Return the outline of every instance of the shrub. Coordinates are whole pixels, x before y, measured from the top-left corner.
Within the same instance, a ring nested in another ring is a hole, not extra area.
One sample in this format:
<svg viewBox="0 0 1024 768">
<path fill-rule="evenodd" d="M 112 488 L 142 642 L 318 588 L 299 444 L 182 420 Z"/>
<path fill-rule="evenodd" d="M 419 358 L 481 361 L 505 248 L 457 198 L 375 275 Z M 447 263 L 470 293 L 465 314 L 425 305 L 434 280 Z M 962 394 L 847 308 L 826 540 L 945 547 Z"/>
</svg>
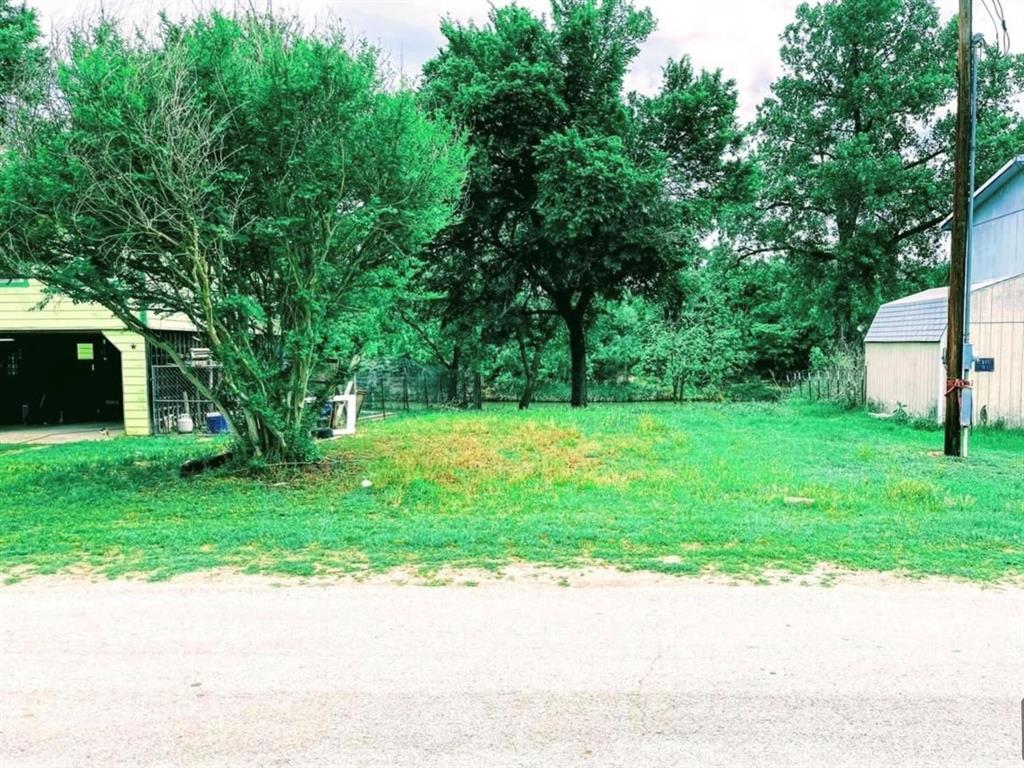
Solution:
<svg viewBox="0 0 1024 768">
<path fill-rule="evenodd" d="M 726 398 L 733 401 L 779 402 L 785 393 L 782 388 L 771 382 L 763 380 L 752 380 L 731 385 L 725 390 Z"/>
</svg>

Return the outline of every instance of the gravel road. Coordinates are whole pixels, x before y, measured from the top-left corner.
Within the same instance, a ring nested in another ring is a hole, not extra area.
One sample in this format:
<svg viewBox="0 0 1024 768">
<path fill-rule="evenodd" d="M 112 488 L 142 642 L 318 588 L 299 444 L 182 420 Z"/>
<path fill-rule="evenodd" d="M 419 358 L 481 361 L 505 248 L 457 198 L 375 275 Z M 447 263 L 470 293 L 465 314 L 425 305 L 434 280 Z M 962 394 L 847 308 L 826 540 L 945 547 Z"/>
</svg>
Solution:
<svg viewBox="0 0 1024 768">
<path fill-rule="evenodd" d="M 815 766 L 1021 766 L 1021 698 L 1024 694 L 1024 590 L 938 582 L 916 583 L 888 580 L 832 586 L 732 586 L 695 580 L 627 578 L 567 588 L 520 578 L 471 586 L 397 586 L 389 583 L 275 584 L 265 579 L 224 576 L 149 583 L 36 578 L 0 589 L 0 764 L 7 768 L 114 766 L 472 767 Z"/>
</svg>

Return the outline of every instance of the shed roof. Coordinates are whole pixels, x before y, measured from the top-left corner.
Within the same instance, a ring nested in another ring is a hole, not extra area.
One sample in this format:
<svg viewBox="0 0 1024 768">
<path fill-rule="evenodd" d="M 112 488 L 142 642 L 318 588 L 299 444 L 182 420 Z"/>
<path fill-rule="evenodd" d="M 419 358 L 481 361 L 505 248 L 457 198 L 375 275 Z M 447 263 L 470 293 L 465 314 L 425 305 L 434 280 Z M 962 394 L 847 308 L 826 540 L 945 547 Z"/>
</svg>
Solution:
<svg viewBox="0 0 1024 768">
<path fill-rule="evenodd" d="M 941 287 L 927 290 L 883 304 L 878 310 L 865 338 L 865 342 L 939 342 L 947 327 L 948 287 Z M 972 293 L 1002 281 L 1007 278 L 996 278 L 972 284 Z"/>
</svg>

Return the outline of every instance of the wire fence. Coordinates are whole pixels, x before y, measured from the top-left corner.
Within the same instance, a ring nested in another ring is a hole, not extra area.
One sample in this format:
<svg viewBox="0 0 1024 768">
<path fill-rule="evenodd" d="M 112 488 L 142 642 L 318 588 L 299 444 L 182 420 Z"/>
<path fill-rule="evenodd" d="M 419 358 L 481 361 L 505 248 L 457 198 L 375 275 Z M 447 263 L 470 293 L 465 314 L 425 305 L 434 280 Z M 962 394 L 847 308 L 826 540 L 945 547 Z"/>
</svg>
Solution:
<svg viewBox="0 0 1024 768">
<path fill-rule="evenodd" d="M 484 388 L 480 374 L 471 370 L 456 370 L 403 358 L 364 361 L 352 378 L 361 404 L 358 416 L 360 420 L 380 419 L 401 413 L 440 408 L 481 408 L 485 395 L 489 401 L 503 401 L 511 399 Z M 196 432 L 208 432 L 207 416 L 217 409 L 174 363 L 161 362 L 150 364 L 152 424 L 157 434 L 180 431 L 179 420 L 186 416 Z M 808 400 L 834 402 L 849 408 L 866 406 L 866 372 L 862 358 L 791 375 L 778 382 Z M 215 391 L 221 384 L 222 370 L 212 360 L 191 361 L 191 371 Z M 650 392 L 624 392 L 619 386 L 612 397 L 594 398 L 606 402 L 652 401 L 666 398 L 652 397 Z M 540 396 L 536 402 L 549 400 Z"/>
<path fill-rule="evenodd" d="M 151 407 L 151 417 L 154 431 L 161 434 L 179 431 L 179 420 L 187 416 L 195 431 L 207 431 L 207 414 L 216 410 L 214 404 L 200 394 L 197 388 L 176 364 L 163 363 L 150 365 Z M 220 366 L 210 363 L 192 366 L 192 373 L 200 377 L 212 388 L 220 386 L 221 374 Z"/>
<path fill-rule="evenodd" d="M 449 369 L 441 366 L 424 364 L 410 359 L 398 358 L 364 361 L 353 377 L 357 392 L 364 394 L 359 418 L 384 418 L 390 413 L 438 407 L 481 407 L 483 397 L 481 379 L 477 372 Z"/>
<path fill-rule="evenodd" d="M 359 419 L 380 419 L 397 413 L 443 407 L 460 408 L 481 408 L 483 396 L 480 375 L 471 371 L 454 371 L 441 366 L 424 364 L 408 359 L 379 359 L 364 362 L 353 376 L 356 392 L 362 395 Z M 151 415 L 154 432 L 163 434 L 180 431 L 179 420 L 186 417 L 195 432 L 208 431 L 207 414 L 216 411 L 216 406 L 203 395 L 176 363 L 167 362 L 167 356 L 154 356 L 150 365 Z M 182 348 L 179 352 L 188 362 L 191 374 L 200 378 L 214 392 L 221 386 L 222 369 L 211 360 L 189 361 L 189 348 Z"/>
<path fill-rule="evenodd" d="M 867 403 L 866 369 L 862 362 L 858 365 L 848 365 L 831 367 L 794 374 L 787 379 L 788 386 L 799 395 L 811 401 L 825 401 L 837 403 L 849 408 L 864 407 Z"/>
</svg>

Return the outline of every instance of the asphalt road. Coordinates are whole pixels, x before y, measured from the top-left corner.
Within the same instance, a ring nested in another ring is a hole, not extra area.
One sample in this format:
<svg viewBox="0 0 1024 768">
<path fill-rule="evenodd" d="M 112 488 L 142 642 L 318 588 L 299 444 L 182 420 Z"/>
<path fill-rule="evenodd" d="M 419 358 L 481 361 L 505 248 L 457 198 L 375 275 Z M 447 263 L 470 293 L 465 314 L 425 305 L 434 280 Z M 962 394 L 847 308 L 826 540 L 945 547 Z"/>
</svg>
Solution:
<svg viewBox="0 0 1024 768">
<path fill-rule="evenodd" d="M 263 580 L 232 578 L 158 584 L 33 580 L 0 589 L 0 763 L 4 768 L 56 766 L 377 766 L 530 767 L 613 766 L 1015 766 L 1021 766 L 1021 698 L 1024 694 L 1024 590 L 947 584 L 877 583 L 833 586 L 729 586 L 682 580 L 563 587 L 517 582 L 448 587 L 347 584 L 275 587 Z"/>
</svg>

